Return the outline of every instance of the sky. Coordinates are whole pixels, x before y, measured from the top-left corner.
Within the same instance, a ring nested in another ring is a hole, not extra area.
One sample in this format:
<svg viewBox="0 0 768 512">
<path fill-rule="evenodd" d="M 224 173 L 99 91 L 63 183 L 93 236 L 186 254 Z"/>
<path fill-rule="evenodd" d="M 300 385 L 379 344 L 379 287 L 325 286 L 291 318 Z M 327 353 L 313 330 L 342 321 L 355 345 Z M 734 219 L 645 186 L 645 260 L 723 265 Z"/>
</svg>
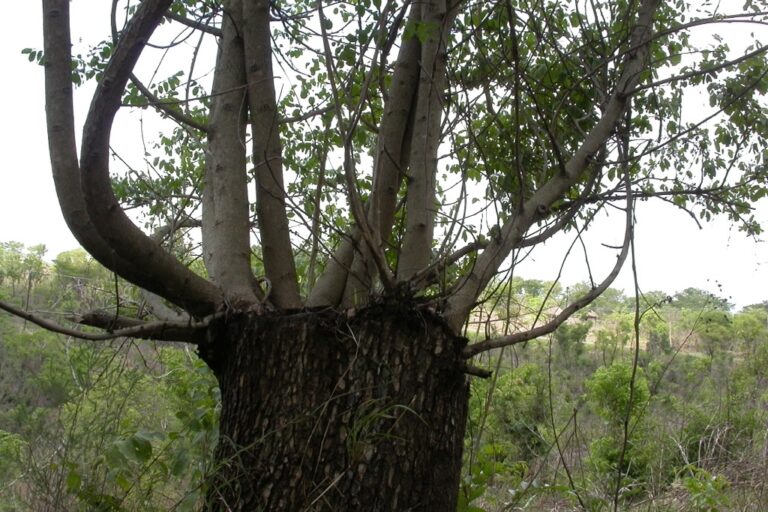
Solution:
<svg viewBox="0 0 768 512">
<path fill-rule="evenodd" d="M 0 97 L 4 98 L 5 123 L 0 124 L 0 141 L 3 161 L 0 167 L 0 241 L 18 241 L 28 245 L 43 243 L 48 247 L 48 257 L 79 246 L 65 225 L 59 209 L 50 172 L 46 136 L 42 68 L 29 62 L 21 50 L 27 47 L 42 49 L 42 31 L 41 4 L 38 0 L 15 3 L 13 21 L 6 24 L 0 34 L 0 61 L 5 79 L 0 80 Z M 748 238 L 722 218 L 704 225 L 702 230 L 686 215 L 658 202 L 638 204 L 636 231 L 637 268 L 640 286 L 642 291 L 661 290 L 671 294 L 688 287 L 701 288 L 726 297 L 739 308 L 768 299 L 768 249 L 763 236 L 757 240 Z M 516 274 L 523 277 L 550 280 L 557 277 L 563 251 L 571 239 L 561 237 L 547 243 L 517 268 Z M 108 30 L 108 2 L 104 0 L 72 0 L 73 38 L 93 35 L 93 27 Z M 584 239 L 591 249 L 602 244 L 616 245 L 622 236 L 620 219 L 602 219 Z M 600 254 L 592 255 L 591 266 L 595 279 L 600 281 L 615 262 L 615 252 L 597 250 Z M 573 263 L 566 266 L 562 281 L 566 285 L 583 280 L 588 276 L 582 264 Z M 630 261 L 612 287 L 622 289 L 628 295 L 635 295 Z M 88 90 L 77 90 L 76 95 L 76 115 L 81 122 L 89 100 Z M 768 229 L 768 205 L 761 204 L 757 206 L 758 219 Z"/>
</svg>

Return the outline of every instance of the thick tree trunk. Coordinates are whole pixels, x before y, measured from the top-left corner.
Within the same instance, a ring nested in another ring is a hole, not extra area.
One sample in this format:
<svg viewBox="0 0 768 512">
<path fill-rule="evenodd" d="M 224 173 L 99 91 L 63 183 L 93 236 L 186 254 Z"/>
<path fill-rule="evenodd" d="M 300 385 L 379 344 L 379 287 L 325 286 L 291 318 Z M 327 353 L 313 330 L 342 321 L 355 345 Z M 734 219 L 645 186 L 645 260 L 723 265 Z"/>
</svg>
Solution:
<svg viewBox="0 0 768 512">
<path fill-rule="evenodd" d="M 455 336 L 439 318 L 426 309 L 413 305 L 374 305 L 351 315 L 330 311 L 267 315 L 248 314 L 231 317 L 211 328 L 208 344 L 200 350 L 217 375 L 221 386 L 222 402 L 217 472 L 209 490 L 208 510 L 271 511 L 330 510 L 336 511 L 455 510 L 468 399 L 468 390 L 460 353 L 465 341 Z"/>
</svg>

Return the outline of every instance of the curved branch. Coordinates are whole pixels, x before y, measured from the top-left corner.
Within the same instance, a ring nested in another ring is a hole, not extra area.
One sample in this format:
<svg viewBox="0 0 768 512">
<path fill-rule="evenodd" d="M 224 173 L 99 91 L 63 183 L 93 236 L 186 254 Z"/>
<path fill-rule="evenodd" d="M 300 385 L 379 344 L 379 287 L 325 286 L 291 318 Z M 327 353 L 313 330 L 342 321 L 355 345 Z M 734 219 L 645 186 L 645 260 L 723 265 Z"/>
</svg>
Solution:
<svg viewBox="0 0 768 512">
<path fill-rule="evenodd" d="M 182 321 L 189 322 L 190 316 L 186 313 L 182 313 L 170 307 L 164 303 L 163 298 L 153 293 L 140 288 L 141 295 L 144 300 L 146 306 L 153 315 L 160 321 Z M 159 244 L 164 245 L 167 239 L 172 238 L 177 229 L 199 228 L 202 224 L 199 220 L 190 217 L 183 219 L 174 221 L 159 227 L 153 232 L 152 237 Z"/>
<path fill-rule="evenodd" d="M 185 125 L 203 132 L 207 132 L 207 128 L 205 124 L 196 120 L 179 110 L 174 109 L 173 106 L 180 104 L 175 101 L 170 102 L 164 101 L 159 98 L 153 93 L 131 72 L 130 80 L 147 99 L 149 104 L 153 106 L 156 111 L 166 115 L 181 124 Z M 116 20 L 116 15 L 117 1 L 113 0 L 111 15 L 112 41 L 116 45 L 119 39 Z"/>
<path fill-rule="evenodd" d="M 46 115 L 52 172 L 57 195 L 63 216 L 69 228 L 82 247 L 107 268 L 122 276 L 129 281 L 148 289 L 160 292 L 165 291 L 143 268 L 140 260 L 133 260 L 118 253 L 98 231 L 92 221 L 82 189 L 81 171 L 77 159 L 73 109 L 71 44 L 68 0 L 43 0 L 44 16 L 45 76 Z M 214 300 L 200 300 L 194 297 L 184 298 L 183 293 L 172 294 L 167 298 L 180 305 L 189 304 L 191 310 L 204 315 L 209 309 Z"/>
<path fill-rule="evenodd" d="M 113 192 L 109 172 L 109 142 L 112 123 L 120 105 L 122 93 L 133 69 L 147 41 L 167 10 L 172 0 L 147 0 L 140 5 L 124 31 L 96 89 L 86 121 L 83 133 L 81 164 L 82 187 L 87 213 L 97 232 L 111 250 L 120 258 L 130 261 L 143 271 L 139 277 L 119 272 L 126 279 L 161 296 L 182 307 L 194 315 L 201 316 L 211 313 L 222 303 L 221 293 L 216 287 L 187 268 L 134 225 L 121 208 Z"/>
</svg>

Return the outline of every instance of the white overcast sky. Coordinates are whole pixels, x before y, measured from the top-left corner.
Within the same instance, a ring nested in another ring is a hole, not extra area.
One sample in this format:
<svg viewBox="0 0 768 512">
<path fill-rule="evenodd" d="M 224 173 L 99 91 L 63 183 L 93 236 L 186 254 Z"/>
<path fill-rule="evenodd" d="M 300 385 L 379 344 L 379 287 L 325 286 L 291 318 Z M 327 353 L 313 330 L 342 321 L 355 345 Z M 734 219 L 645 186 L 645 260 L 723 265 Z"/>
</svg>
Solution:
<svg viewBox="0 0 768 512">
<path fill-rule="evenodd" d="M 0 125 L 3 163 L 0 172 L 0 241 L 16 240 L 27 245 L 45 243 L 49 250 L 49 257 L 78 246 L 62 219 L 55 195 L 48 158 L 44 112 L 42 68 L 29 63 L 20 50 L 25 47 L 42 48 L 41 1 L 32 0 L 14 3 L 13 14 L 0 33 L 0 62 L 4 75 L 0 83 L 0 98 L 4 99 L 5 121 Z M 636 233 L 637 265 L 642 291 L 661 290 L 672 293 L 690 286 L 708 290 L 731 299 L 739 307 L 768 299 L 768 249 L 764 242 L 746 238 L 723 219 L 707 224 L 700 231 L 689 217 L 657 202 L 638 204 Z M 72 0 L 73 40 L 107 35 L 109 2 L 105 0 Z M 555 240 L 533 254 L 516 272 L 519 276 L 549 280 L 556 278 L 566 240 Z M 602 222 L 586 239 L 588 246 L 597 247 L 601 243 L 616 245 L 621 236 L 620 220 Z M 603 257 L 590 262 L 595 279 L 601 279 L 616 259 L 604 250 Z M 629 261 L 614 287 L 633 295 L 632 279 Z M 582 265 L 566 267 L 563 280 L 566 285 L 586 278 Z M 758 218 L 768 229 L 768 206 L 759 205 Z M 78 121 L 84 117 L 88 99 L 81 90 Z"/>
</svg>

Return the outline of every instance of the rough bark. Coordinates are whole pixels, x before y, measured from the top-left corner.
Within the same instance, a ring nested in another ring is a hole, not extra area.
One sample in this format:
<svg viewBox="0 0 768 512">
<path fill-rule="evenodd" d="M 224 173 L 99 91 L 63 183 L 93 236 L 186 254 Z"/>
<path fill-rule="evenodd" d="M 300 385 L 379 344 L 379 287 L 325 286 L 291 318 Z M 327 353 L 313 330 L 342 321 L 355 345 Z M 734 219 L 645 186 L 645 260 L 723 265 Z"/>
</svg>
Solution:
<svg viewBox="0 0 768 512">
<path fill-rule="evenodd" d="M 241 315 L 222 320 L 209 331 L 208 344 L 201 347 L 201 352 L 217 374 L 222 392 L 221 435 L 217 453 L 220 470 L 209 490 L 209 510 L 257 511 L 342 510 L 391 511 L 396 510 L 455 511 L 468 396 L 461 355 L 464 339 L 458 338 L 429 310 L 405 304 L 371 306 L 350 317 L 330 311 L 268 316 Z"/>
</svg>

